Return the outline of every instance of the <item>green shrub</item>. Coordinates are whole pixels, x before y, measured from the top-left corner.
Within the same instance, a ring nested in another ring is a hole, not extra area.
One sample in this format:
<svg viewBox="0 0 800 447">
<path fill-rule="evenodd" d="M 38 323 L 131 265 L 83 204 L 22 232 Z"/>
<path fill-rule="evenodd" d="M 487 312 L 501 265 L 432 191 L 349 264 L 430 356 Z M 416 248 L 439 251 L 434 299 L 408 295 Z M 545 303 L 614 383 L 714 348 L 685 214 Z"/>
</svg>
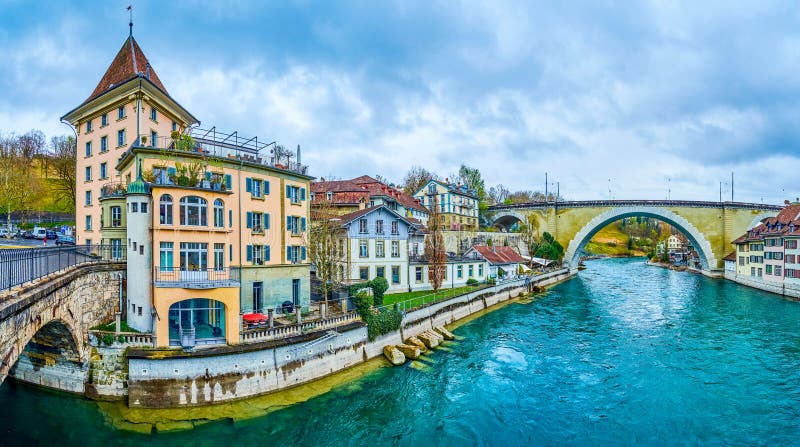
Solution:
<svg viewBox="0 0 800 447">
<path fill-rule="evenodd" d="M 118 335 L 117 340 L 120 344 L 123 344 L 125 341 L 125 339 L 123 335 Z"/>
<path fill-rule="evenodd" d="M 479 281 L 473 278 L 469 278 L 466 282 L 467 285 L 470 286 L 475 286 L 479 284 Z"/>
<path fill-rule="evenodd" d="M 384 294 L 389 287 L 388 281 L 382 277 L 377 277 L 370 281 L 370 286 L 373 292 L 373 301 L 375 306 L 381 306 L 383 303 L 383 298 Z"/>
<path fill-rule="evenodd" d="M 382 309 L 379 311 L 374 309 L 369 312 L 365 320 L 368 326 L 368 337 L 371 342 L 377 337 L 399 329 L 402 321 L 402 314 L 395 308 L 392 309 Z"/>
<path fill-rule="evenodd" d="M 111 334 L 106 334 L 102 337 L 102 341 L 104 345 L 111 346 L 114 342 L 114 336 Z"/>
<path fill-rule="evenodd" d="M 490 278 L 486 280 L 487 285 L 488 285 L 492 286 L 496 284 L 496 279 L 494 278 Z"/>
</svg>

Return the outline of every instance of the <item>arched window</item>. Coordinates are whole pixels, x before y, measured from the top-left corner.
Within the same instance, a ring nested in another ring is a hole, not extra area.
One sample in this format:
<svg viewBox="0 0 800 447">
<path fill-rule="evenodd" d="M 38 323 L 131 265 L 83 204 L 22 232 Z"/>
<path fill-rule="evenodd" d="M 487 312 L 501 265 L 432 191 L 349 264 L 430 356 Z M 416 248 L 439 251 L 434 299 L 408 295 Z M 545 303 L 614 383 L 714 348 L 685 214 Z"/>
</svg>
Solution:
<svg viewBox="0 0 800 447">
<path fill-rule="evenodd" d="M 169 225 L 173 225 L 173 201 L 171 196 L 167 194 L 161 196 L 160 201 L 160 224 Z"/>
<path fill-rule="evenodd" d="M 207 226 L 207 201 L 201 197 L 193 196 L 182 197 L 180 201 L 180 225 L 199 226 Z"/>
<path fill-rule="evenodd" d="M 220 199 L 216 199 L 214 202 L 214 209 L 213 213 L 214 219 L 213 219 L 215 227 L 224 227 L 224 202 Z"/>
</svg>

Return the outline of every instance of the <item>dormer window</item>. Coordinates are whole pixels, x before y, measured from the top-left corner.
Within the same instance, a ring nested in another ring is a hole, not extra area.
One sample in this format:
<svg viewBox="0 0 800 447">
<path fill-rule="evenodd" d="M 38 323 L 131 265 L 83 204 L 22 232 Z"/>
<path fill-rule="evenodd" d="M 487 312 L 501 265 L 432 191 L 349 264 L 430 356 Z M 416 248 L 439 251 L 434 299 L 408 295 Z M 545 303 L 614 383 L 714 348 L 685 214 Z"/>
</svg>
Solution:
<svg viewBox="0 0 800 447">
<path fill-rule="evenodd" d="M 328 191 L 326 194 L 327 200 L 330 201 L 333 199 L 333 193 L 332 191 Z"/>
</svg>

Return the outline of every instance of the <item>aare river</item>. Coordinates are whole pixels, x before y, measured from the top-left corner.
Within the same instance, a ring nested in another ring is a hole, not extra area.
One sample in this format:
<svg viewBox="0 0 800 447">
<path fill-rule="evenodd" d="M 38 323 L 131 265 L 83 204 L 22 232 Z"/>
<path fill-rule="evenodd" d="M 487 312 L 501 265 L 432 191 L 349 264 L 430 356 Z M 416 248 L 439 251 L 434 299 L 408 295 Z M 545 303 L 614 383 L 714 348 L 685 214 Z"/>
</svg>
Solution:
<svg viewBox="0 0 800 447">
<path fill-rule="evenodd" d="M 187 431 L 146 435 L 113 429 L 95 402 L 8 382 L 0 387 L 0 445 L 110 446 L 115 445 L 279 446 L 398 445 L 428 446 L 516 445 L 603 446 L 705 445 L 777 446 L 800 445 L 800 303 L 724 281 L 646 266 L 642 260 L 610 259 L 588 262 L 589 269 L 528 302 L 513 303 L 455 329 L 458 339 L 423 361 L 397 368 L 380 367 L 318 396 L 249 420 L 221 420 Z"/>
</svg>

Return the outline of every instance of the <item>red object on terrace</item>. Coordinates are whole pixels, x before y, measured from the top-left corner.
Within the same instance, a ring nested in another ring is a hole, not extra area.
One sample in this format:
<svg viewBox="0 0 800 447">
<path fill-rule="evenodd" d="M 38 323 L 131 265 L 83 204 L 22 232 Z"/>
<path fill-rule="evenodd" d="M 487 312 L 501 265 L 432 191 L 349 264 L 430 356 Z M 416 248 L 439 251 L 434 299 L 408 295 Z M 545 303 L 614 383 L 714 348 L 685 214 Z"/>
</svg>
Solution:
<svg viewBox="0 0 800 447">
<path fill-rule="evenodd" d="M 261 313 L 248 313 L 250 314 L 245 314 L 241 317 L 245 323 L 252 324 L 266 322 L 268 317 Z"/>
</svg>

